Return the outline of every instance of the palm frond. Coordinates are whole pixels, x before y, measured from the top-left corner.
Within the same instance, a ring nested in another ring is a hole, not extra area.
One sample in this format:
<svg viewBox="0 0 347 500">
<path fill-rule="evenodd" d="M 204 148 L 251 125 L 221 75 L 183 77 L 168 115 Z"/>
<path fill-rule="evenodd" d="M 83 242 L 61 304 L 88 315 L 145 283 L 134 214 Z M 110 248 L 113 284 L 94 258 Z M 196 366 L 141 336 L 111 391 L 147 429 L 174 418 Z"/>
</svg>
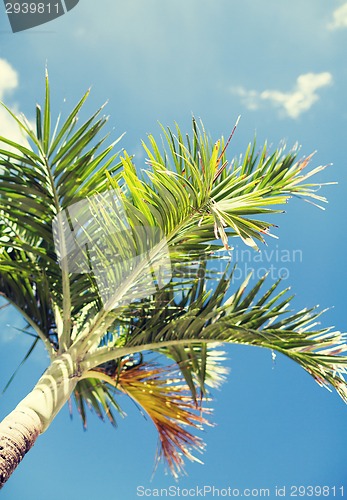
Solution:
<svg viewBox="0 0 347 500">
<path fill-rule="evenodd" d="M 218 347 L 222 344 L 216 343 L 197 343 L 186 346 L 182 345 L 174 345 L 170 347 L 159 349 L 159 352 L 168 358 L 174 360 L 177 364 L 191 392 L 193 398 L 196 402 L 198 399 L 197 387 L 200 391 L 200 400 L 209 393 L 208 387 L 215 389 L 219 389 L 225 380 L 229 370 L 224 365 L 226 359 L 226 353 Z"/>
<path fill-rule="evenodd" d="M 247 292 L 246 290 L 249 278 L 223 303 L 224 298 L 232 280 L 233 270 L 221 278 L 213 292 L 206 291 L 206 281 L 201 280 L 200 287 L 195 286 L 182 294 L 177 295 L 163 306 L 160 301 L 161 295 L 139 306 L 134 319 L 128 324 L 128 333 L 119 345 L 115 339 L 113 345 L 99 347 L 95 352 L 86 357 L 86 366 L 93 365 L 96 361 L 101 362 L 120 356 L 145 350 L 157 350 L 167 353 L 168 357 L 173 357 L 173 348 L 179 348 L 176 358 L 178 363 L 184 361 L 191 346 L 198 346 L 201 351 L 206 343 L 215 342 L 226 342 L 258 346 L 279 352 L 289 357 L 298 363 L 321 385 L 334 387 L 343 399 L 347 402 L 345 377 L 347 364 L 347 352 L 346 336 L 329 328 L 317 328 L 319 318 L 322 313 L 314 307 L 296 312 L 287 311 L 293 297 L 287 294 L 289 289 L 278 291 L 279 281 L 263 291 L 266 275 L 262 278 Z M 200 364 L 185 362 L 183 372 L 192 391 L 193 376 L 197 378 L 202 389 L 206 378 Z M 207 351 L 202 360 L 206 362 Z"/>
<path fill-rule="evenodd" d="M 99 301 L 92 278 L 83 274 L 73 275 L 66 269 L 59 267 L 53 240 L 52 223 L 55 216 L 67 206 L 95 193 L 103 192 L 109 188 L 109 182 L 105 172 L 115 176 L 121 165 L 115 161 L 118 153 L 114 153 L 114 147 L 118 140 L 111 145 L 105 146 L 107 134 L 100 139 L 99 134 L 107 122 L 106 117 L 100 117 L 103 106 L 79 127 L 78 116 L 89 94 L 89 90 L 81 99 L 63 123 L 58 119 L 53 132 L 51 125 L 50 87 L 47 74 L 43 113 L 38 105 L 36 111 L 36 131 L 32 130 L 31 126 L 24 116 L 18 117 L 10 110 L 6 108 L 28 139 L 30 146 L 25 147 L 4 137 L 0 137 L 3 147 L 0 151 L 0 238 L 2 249 L 0 257 L 0 266 L 2 273 L 12 271 L 12 281 L 7 280 L 7 286 L 0 291 L 9 297 L 15 293 L 15 274 L 22 274 L 24 268 L 29 267 L 36 268 L 38 274 L 43 276 L 50 294 L 43 302 L 48 303 L 52 313 L 60 309 L 63 322 L 64 344 L 66 349 L 69 341 L 71 323 L 68 318 L 78 315 L 79 310 L 86 305 L 87 300 L 94 302 L 97 310 Z M 23 298 L 23 303 L 30 303 L 32 293 L 29 289 L 27 296 Z M 37 314 L 30 319 L 38 325 L 43 319 L 38 320 Z M 38 281 L 31 280 L 32 286 L 39 288 Z M 46 312 L 39 307 L 39 312 L 43 317 Z M 11 146 L 12 150 L 7 150 L 5 146 Z M 14 288 L 10 291 L 10 282 Z"/>
<path fill-rule="evenodd" d="M 303 170 L 308 164 L 311 157 L 298 159 L 298 152 L 295 148 L 285 154 L 284 146 L 271 153 L 266 146 L 258 153 L 255 142 L 249 146 L 242 160 L 234 159 L 229 166 L 225 155 L 227 150 L 222 147 L 223 139 L 213 143 L 201 124 L 201 131 L 193 118 L 193 135 L 184 140 L 181 130 L 176 125 L 176 134 L 170 129 L 164 132 L 166 143 L 162 151 L 152 135 L 148 136 L 149 145 L 143 144 L 148 157 L 147 166 L 139 177 L 130 156 L 122 157 L 124 177 L 133 204 L 145 217 L 148 224 L 160 224 L 169 241 L 173 240 L 176 246 L 183 246 L 183 250 L 187 250 L 184 243 L 199 245 L 215 239 L 216 235 L 224 239 L 229 235 L 238 235 L 248 244 L 256 247 L 254 239 L 264 240 L 263 236 L 273 225 L 250 217 L 254 215 L 276 213 L 280 211 L 274 206 L 285 203 L 292 194 L 325 202 L 325 198 L 317 195 L 315 191 L 316 185 L 306 183 L 307 179 L 325 167 L 319 167 L 305 174 Z M 194 237 L 189 237 L 191 230 L 195 230 Z M 219 167 L 222 163 L 223 170 L 219 175 Z"/>
<path fill-rule="evenodd" d="M 162 457 L 166 462 L 175 478 L 183 472 L 184 458 L 200 462 L 193 453 L 202 452 L 203 448 L 202 440 L 189 432 L 185 428 L 202 429 L 202 425 L 209 423 L 201 414 L 203 410 L 197 407 L 189 392 L 188 387 L 183 384 L 181 376 L 170 367 L 166 368 L 148 364 L 143 364 L 130 371 L 122 371 L 119 377 L 119 388 L 127 394 L 145 410 L 152 420 L 159 433 L 160 444 L 157 456 L 158 462 Z"/>
<path fill-rule="evenodd" d="M 201 430 L 204 425 L 212 425 L 202 414 L 208 415 L 211 411 L 207 408 L 203 408 L 202 401 L 198 402 L 194 399 L 177 366 L 161 366 L 156 362 L 150 361 L 144 362 L 142 356 L 137 360 L 128 357 L 101 365 L 85 374 L 78 383 L 74 392 L 74 398 L 85 429 L 87 425 L 86 406 L 103 420 L 106 416 L 113 426 L 116 422 L 112 407 L 124 418 L 125 414 L 121 409 L 118 402 L 122 394 L 128 395 L 143 412 L 149 416 L 158 431 L 159 443 L 157 454 L 156 467 L 162 459 L 168 466 L 175 478 L 184 472 L 184 458 L 194 461 L 200 461 L 193 453 L 204 451 L 204 442 L 186 429 Z M 204 402 L 209 400 L 205 397 Z"/>
</svg>

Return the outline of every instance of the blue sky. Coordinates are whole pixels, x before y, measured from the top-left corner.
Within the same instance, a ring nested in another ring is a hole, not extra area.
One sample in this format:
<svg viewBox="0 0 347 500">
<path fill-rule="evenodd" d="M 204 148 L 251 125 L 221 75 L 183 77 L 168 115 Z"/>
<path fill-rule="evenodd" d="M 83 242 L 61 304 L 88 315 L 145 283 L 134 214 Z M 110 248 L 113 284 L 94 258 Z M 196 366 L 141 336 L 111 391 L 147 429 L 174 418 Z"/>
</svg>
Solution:
<svg viewBox="0 0 347 500">
<path fill-rule="evenodd" d="M 346 62 L 347 26 L 347 4 L 337 0 L 266 0 L 262 1 L 207 0 L 134 0 L 130 2 L 80 0 L 79 4 L 67 15 L 39 28 L 12 35 L 3 5 L 0 6 L 0 98 L 8 105 L 33 119 L 35 102 L 42 100 L 44 68 L 49 68 L 55 112 L 69 110 L 85 90 L 93 86 L 87 107 L 90 112 L 108 99 L 109 126 L 115 137 L 126 131 L 122 145 L 141 162 L 140 141 L 149 131 L 159 135 L 158 121 L 170 126 L 176 121 L 187 130 L 192 114 L 201 118 L 213 138 L 229 134 L 239 113 L 242 117 L 230 149 L 230 155 L 242 153 L 256 131 L 259 145 L 266 139 L 275 146 L 284 138 L 290 147 L 298 140 L 305 155 L 317 150 L 311 165 L 334 164 L 316 177 L 319 182 L 338 181 L 337 185 L 321 188 L 330 201 L 324 212 L 299 200 L 292 200 L 285 214 L 276 218 L 278 240 L 269 239 L 266 251 L 300 251 L 301 258 L 286 264 L 288 275 L 284 285 L 290 285 L 296 295 L 295 308 L 320 304 L 322 308 L 334 306 L 322 317 L 322 323 L 347 332 L 346 297 L 347 267 L 345 257 L 347 240 L 345 219 L 347 178 L 345 154 L 347 115 L 347 67 Z M 276 486 L 314 485 L 344 486 L 347 496 L 347 408 L 338 396 L 320 388 L 299 366 L 279 355 L 274 364 L 269 351 L 231 345 L 228 349 L 229 380 L 215 396 L 214 428 L 208 428 L 203 436 L 207 444 L 203 465 L 187 463 L 187 475 L 176 485 L 182 488 L 209 485 L 219 488 L 270 488 L 273 499 Z M 72 423 L 64 407 L 49 429 L 37 442 L 2 492 L 5 499 L 50 500 L 94 499 L 100 496 L 128 500 L 137 499 L 136 487 L 161 488 L 176 484 L 160 467 L 150 483 L 157 438 L 151 423 L 143 418 L 133 405 L 123 400 L 128 417 L 119 421 L 118 431 L 90 414 L 88 431 L 84 433 L 76 411 Z M 30 344 L 13 327 L 22 325 L 20 318 L 6 310 L 1 312 L 0 357 L 2 387 Z M 5 416 L 32 387 L 49 361 L 39 348 L 20 372 L 6 395 L 0 399 L 0 417 Z M 16 136 L 17 132 L 0 110 L 0 134 Z M 265 264 L 278 270 L 284 264 L 275 252 Z M 256 263 L 244 255 L 241 270 Z M 238 240 L 235 244 L 241 253 L 243 246 Z"/>
</svg>

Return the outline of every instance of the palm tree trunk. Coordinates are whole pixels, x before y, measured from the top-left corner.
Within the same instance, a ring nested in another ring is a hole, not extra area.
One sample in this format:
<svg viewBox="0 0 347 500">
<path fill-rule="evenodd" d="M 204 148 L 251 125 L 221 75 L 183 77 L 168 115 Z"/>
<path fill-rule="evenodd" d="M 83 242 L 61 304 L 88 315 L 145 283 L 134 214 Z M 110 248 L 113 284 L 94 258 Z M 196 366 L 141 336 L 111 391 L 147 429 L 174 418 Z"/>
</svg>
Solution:
<svg viewBox="0 0 347 500">
<path fill-rule="evenodd" d="M 55 416 L 69 398 L 78 380 L 78 374 L 75 364 L 70 354 L 64 354 L 54 360 L 33 389 L 19 404 L 0 424 L 0 489 L 9 478 L 23 458 L 34 444 L 39 434 L 43 433 L 49 426 Z"/>
<path fill-rule="evenodd" d="M 27 407 L 27 411 L 15 409 L 0 423 L 0 490 L 25 455 L 31 449 L 42 429 L 42 425 L 39 416 Z"/>
</svg>

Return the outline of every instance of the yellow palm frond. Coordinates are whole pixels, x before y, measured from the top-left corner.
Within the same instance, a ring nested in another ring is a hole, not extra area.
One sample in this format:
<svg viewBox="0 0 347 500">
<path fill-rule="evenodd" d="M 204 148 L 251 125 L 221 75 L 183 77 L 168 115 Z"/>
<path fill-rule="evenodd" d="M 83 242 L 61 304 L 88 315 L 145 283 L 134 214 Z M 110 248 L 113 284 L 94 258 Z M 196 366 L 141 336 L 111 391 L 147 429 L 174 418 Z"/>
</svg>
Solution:
<svg viewBox="0 0 347 500">
<path fill-rule="evenodd" d="M 142 407 L 152 420 L 158 431 L 160 443 L 158 450 L 156 464 L 163 458 L 168 465 L 174 477 L 178 477 L 184 470 L 184 457 L 194 461 L 200 461 L 193 453 L 203 451 L 205 445 L 200 438 L 190 433 L 186 428 L 202 429 L 203 425 L 211 424 L 202 414 L 210 413 L 209 409 L 204 409 L 194 401 L 188 387 L 179 371 L 175 368 L 169 367 L 160 367 L 151 363 L 144 363 L 129 370 L 124 370 L 119 374 L 118 383 L 118 389 L 130 396 L 136 403 Z"/>
</svg>

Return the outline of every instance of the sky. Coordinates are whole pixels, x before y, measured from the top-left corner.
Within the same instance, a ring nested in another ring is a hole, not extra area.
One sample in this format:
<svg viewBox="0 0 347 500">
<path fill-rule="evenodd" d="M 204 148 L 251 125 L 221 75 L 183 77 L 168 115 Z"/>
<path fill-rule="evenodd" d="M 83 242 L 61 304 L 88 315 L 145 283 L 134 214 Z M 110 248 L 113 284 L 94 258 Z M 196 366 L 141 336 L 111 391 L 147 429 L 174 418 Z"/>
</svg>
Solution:
<svg viewBox="0 0 347 500">
<path fill-rule="evenodd" d="M 136 154 L 137 162 L 145 161 L 139 143 L 150 132 L 159 137 L 158 121 L 171 127 L 175 122 L 188 131 L 192 114 L 202 119 L 212 137 L 228 136 L 239 114 L 241 119 L 230 147 L 230 157 L 241 154 L 256 133 L 259 146 L 266 140 L 275 147 L 283 140 L 290 146 L 299 142 L 303 156 L 317 150 L 311 166 L 331 165 L 316 177 L 316 182 L 338 182 L 320 189 L 330 202 L 323 211 L 298 199 L 291 200 L 284 214 L 274 217 L 278 239 L 270 239 L 262 250 L 263 262 L 256 262 L 253 254 L 244 252 L 241 240 L 233 243 L 239 259 L 239 280 L 251 268 L 273 268 L 273 278 L 285 273 L 284 286 L 289 286 L 296 295 L 293 306 L 297 309 L 318 304 L 329 309 L 322 318 L 322 324 L 347 332 L 346 309 L 347 264 L 345 259 L 347 240 L 345 217 L 347 205 L 346 135 L 347 117 L 347 4 L 342 0 L 265 0 L 261 2 L 228 0 L 145 0 L 131 2 L 82 0 L 69 13 L 47 24 L 13 35 L 2 3 L 0 7 L 0 99 L 12 109 L 34 119 L 35 104 L 43 99 L 45 66 L 50 75 L 54 113 L 67 112 L 89 87 L 93 88 L 86 107 L 89 114 L 108 100 L 109 128 L 115 138 L 126 132 L 121 146 Z M 287 497 L 299 486 L 330 486 L 330 498 L 341 497 L 341 486 L 347 496 L 347 407 L 337 395 L 319 387 L 299 366 L 279 355 L 274 362 L 269 351 L 234 345 L 226 347 L 230 374 L 221 391 L 214 393 L 214 425 L 201 434 L 207 445 L 203 465 L 187 462 L 187 475 L 176 482 L 160 467 L 151 481 L 157 438 L 154 428 L 125 398 L 122 404 L 128 416 L 119 420 L 118 430 L 90 415 L 88 429 L 85 433 L 75 410 L 72 422 L 65 406 L 47 431 L 38 440 L 1 493 L 4 499 L 44 500 L 109 498 L 131 500 L 141 497 L 141 491 L 154 496 L 156 489 L 172 487 L 176 496 L 207 486 L 220 491 L 254 489 L 254 495 L 262 488 L 270 489 L 270 498 L 276 498 L 276 488 L 286 487 Z M 0 312 L 0 382 L 2 388 L 29 348 L 29 340 L 17 331 L 24 322 L 7 308 Z M 34 385 L 48 364 L 48 357 L 40 346 L 21 370 L 5 395 L 0 398 L 0 419 L 10 412 Z M 23 140 L 4 110 L 0 108 L 0 134 Z M 291 262 L 283 262 L 284 251 Z"/>
</svg>

